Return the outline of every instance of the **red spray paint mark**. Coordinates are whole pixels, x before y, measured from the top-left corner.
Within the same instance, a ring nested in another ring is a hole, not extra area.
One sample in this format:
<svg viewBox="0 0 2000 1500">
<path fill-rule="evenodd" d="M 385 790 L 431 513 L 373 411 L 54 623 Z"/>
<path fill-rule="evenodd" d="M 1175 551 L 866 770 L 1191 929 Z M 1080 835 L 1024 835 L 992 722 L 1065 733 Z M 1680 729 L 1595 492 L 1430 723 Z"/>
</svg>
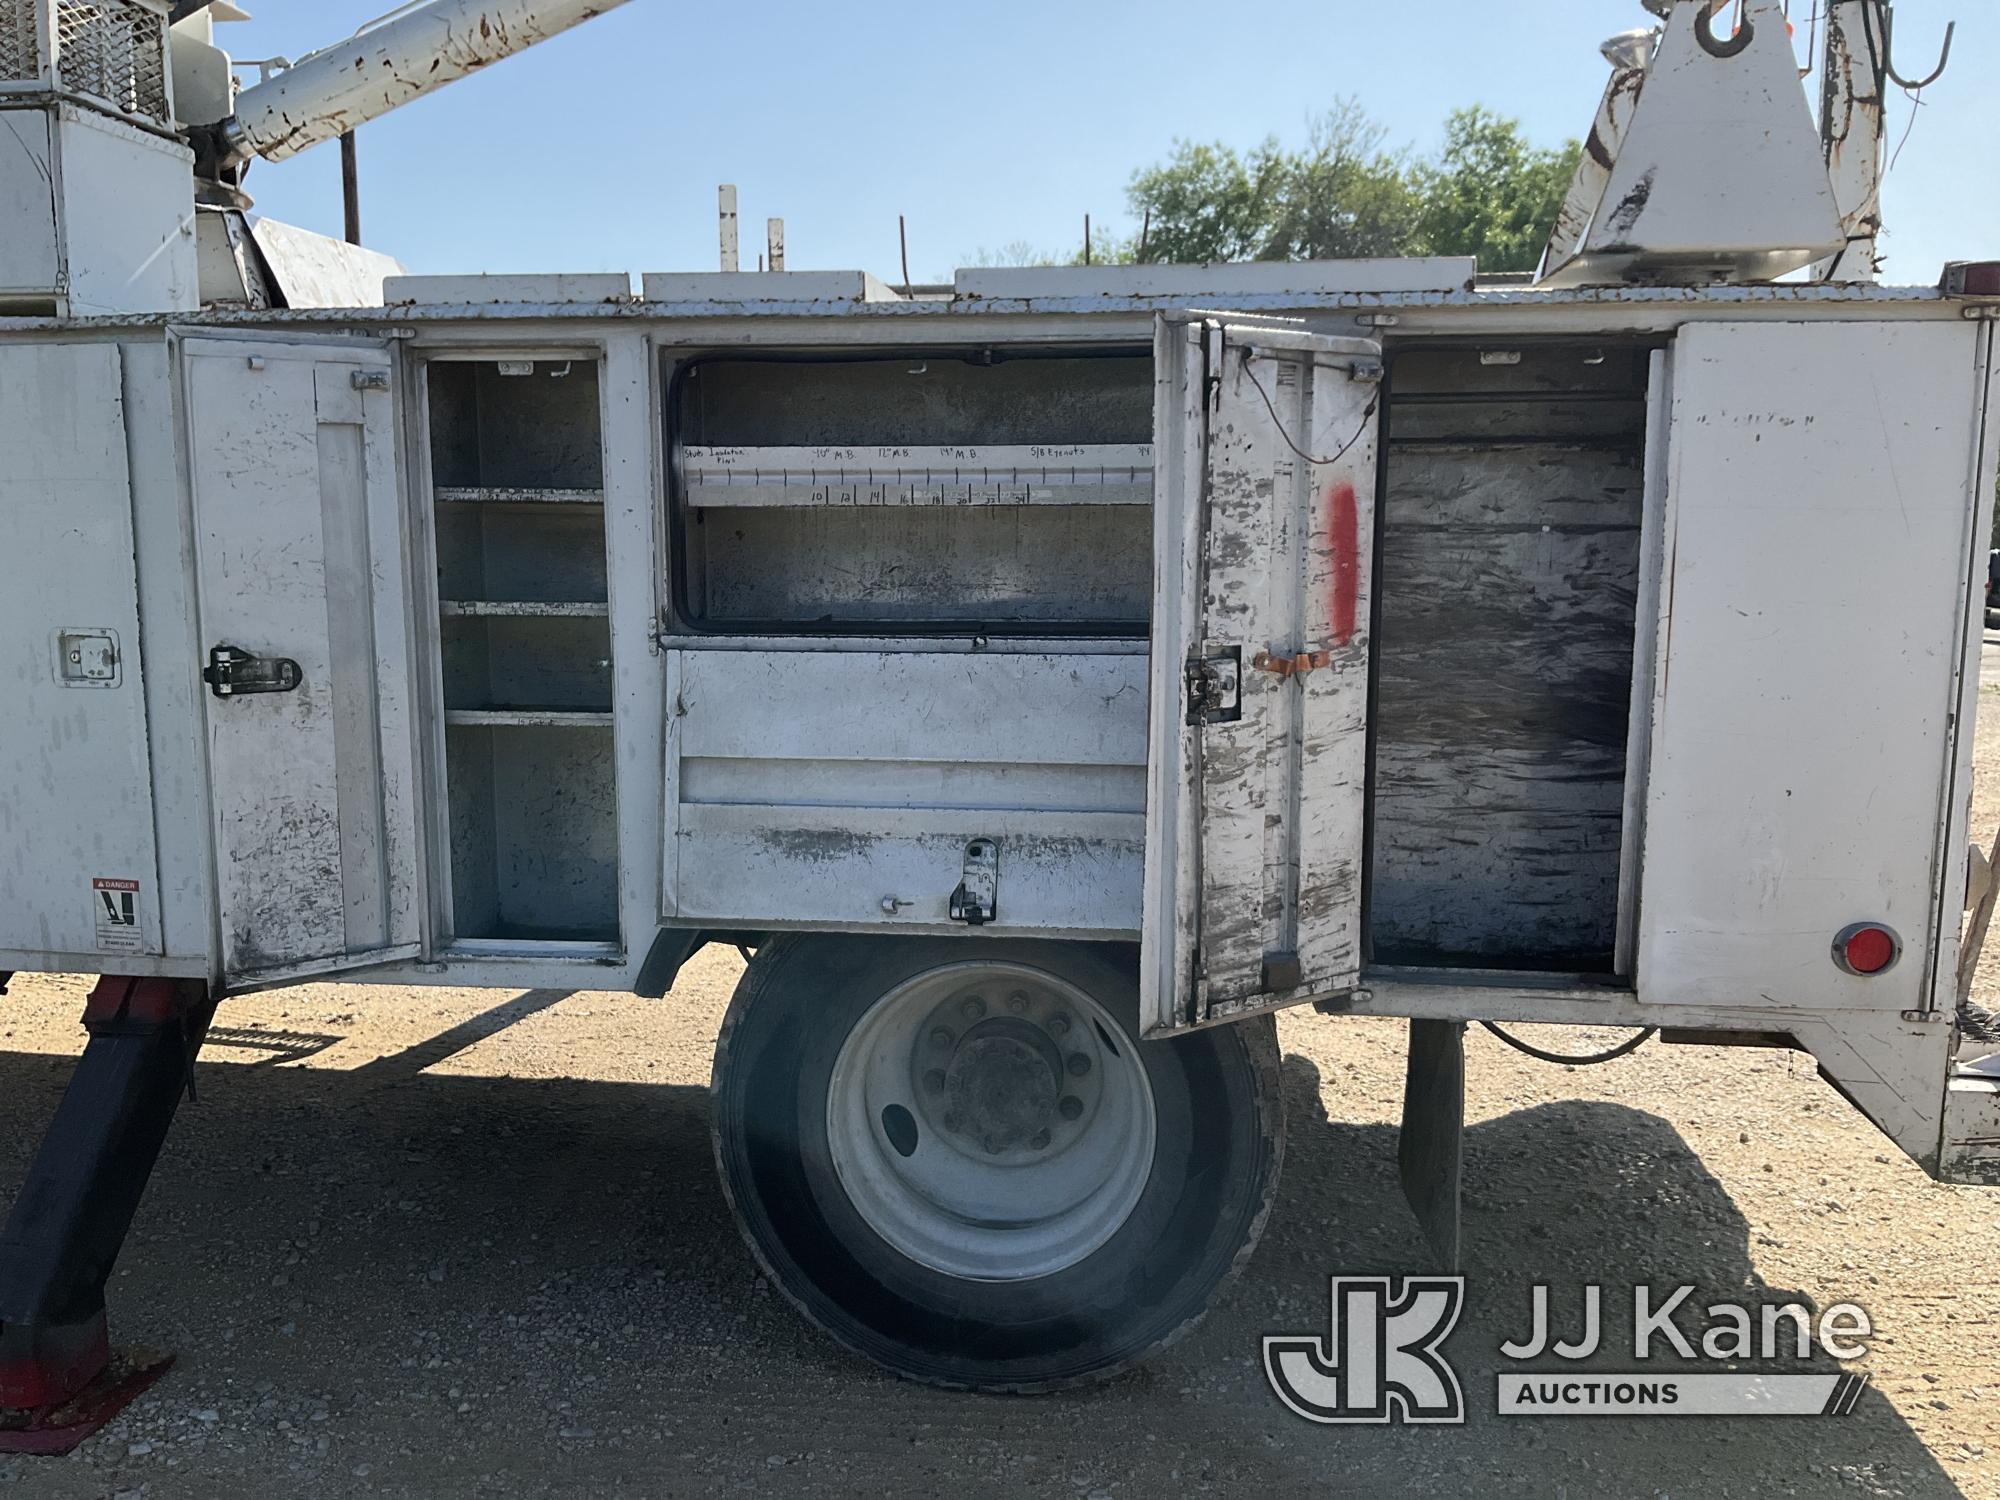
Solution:
<svg viewBox="0 0 2000 1500">
<path fill-rule="evenodd" d="M 1327 496 L 1327 534 L 1332 567 L 1331 626 L 1334 643 L 1340 647 L 1349 644 L 1355 635 L 1359 588 L 1359 527 L 1356 491 L 1352 483 L 1342 480 L 1331 487 Z"/>
</svg>

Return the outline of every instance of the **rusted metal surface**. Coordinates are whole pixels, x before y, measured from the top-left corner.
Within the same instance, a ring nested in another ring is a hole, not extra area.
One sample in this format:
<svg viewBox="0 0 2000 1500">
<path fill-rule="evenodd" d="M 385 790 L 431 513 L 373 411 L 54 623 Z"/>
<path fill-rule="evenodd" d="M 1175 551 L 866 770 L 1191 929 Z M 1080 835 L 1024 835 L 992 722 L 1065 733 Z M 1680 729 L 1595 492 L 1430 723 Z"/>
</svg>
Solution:
<svg viewBox="0 0 2000 1500">
<path fill-rule="evenodd" d="M 1822 145 L 1847 244 L 1840 253 L 1816 267 L 1816 275 L 1828 281 L 1873 282 L 1877 275 L 1876 242 L 1882 227 L 1880 194 L 1885 121 L 1882 74 L 1871 56 L 1867 10 L 1876 0 L 1828 0 L 1820 124 Z"/>
<path fill-rule="evenodd" d="M 225 134 L 232 158 L 239 162 L 255 155 L 278 161 L 338 136 L 469 74 L 612 9 L 625 0 L 434 0 L 336 45 L 310 55 L 288 70 L 239 94 L 234 120 Z"/>
<path fill-rule="evenodd" d="M 1572 184 L 1560 210 L 1543 257 L 1543 267 L 1552 268 L 1568 260 L 1581 244 L 1602 199 L 1624 135 L 1647 76 L 1643 67 L 1615 69 L 1585 142 Z"/>
</svg>

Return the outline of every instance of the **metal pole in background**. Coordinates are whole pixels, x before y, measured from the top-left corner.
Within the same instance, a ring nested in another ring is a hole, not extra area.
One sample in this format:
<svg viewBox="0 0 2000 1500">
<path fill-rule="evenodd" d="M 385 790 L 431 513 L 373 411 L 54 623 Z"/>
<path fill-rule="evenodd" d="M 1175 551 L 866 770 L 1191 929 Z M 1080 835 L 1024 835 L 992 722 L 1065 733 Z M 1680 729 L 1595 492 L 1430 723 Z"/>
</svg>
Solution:
<svg viewBox="0 0 2000 1500">
<path fill-rule="evenodd" d="M 719 269 L 727 274 L 739 271 L 738 220 L 737 188 L 732 184 L 719 185 Z"/>
<path fill-rule="evenodd" d="M 362 242 L 356 132 L 350 130 L 340 135 L 344 220 L 344 239 L 351 245 L 360 246 Z"/>
</svg>

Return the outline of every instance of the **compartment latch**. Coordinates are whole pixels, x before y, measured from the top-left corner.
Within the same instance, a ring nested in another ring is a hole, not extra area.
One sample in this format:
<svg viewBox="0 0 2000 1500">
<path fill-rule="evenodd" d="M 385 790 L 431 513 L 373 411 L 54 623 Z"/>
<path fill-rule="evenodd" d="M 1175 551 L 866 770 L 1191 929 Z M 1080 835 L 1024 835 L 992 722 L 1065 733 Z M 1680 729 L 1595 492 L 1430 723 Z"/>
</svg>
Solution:
<svg viewBox="0 0 2000 1500">
<path fill-rule="evenodd" d="M 965 848 L 961 881 L 949 897 L 948 914 L 951 920 L 977 926 L 992 922 L 997 915 L 998 850 L 996 842 L 988 837 L 969 841 Z"/>
<path fill-rule="evenodd" d="M 1207 724 L 1239 721 L 1241 717 L 1241 647 L 1234 647 L 1223 653 L 1191 659 L 1186 667 L 1187 719 L 1188 724 Z"/>
<path fill-rule="evenodd" d="M 227 645 L 217 645 L 209 651 L 209 663 L 201 675 L 214 697 L 221 698 L 257 694 L 289 692 L 297 689 L 303 682 L 302 668 L 295 660 L 279 657 L 261 657 Z"/>
</svg>

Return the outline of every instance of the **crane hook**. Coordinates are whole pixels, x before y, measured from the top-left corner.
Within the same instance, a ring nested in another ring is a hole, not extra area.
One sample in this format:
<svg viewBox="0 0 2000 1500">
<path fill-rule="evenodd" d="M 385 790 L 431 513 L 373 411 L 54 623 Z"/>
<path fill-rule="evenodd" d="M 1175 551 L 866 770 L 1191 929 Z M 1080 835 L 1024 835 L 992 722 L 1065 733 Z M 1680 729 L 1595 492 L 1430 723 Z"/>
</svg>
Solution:
<svg viewBox="0 0 2000 1500">
<path fill-rule="evenodd" d="M 1717 37 L 1711 26 L 1717 13 L 1727 4 L 1729 0 L 1707 0 L 1696 15 L 1694 25 L 1695 38 L 1704 51 L 1715 57 L 1725 59 L 1740 55 L 1751 43 L 1756 33 L 1746 8 L 1733 35 L 1726 39 Z"/>
</svg>

